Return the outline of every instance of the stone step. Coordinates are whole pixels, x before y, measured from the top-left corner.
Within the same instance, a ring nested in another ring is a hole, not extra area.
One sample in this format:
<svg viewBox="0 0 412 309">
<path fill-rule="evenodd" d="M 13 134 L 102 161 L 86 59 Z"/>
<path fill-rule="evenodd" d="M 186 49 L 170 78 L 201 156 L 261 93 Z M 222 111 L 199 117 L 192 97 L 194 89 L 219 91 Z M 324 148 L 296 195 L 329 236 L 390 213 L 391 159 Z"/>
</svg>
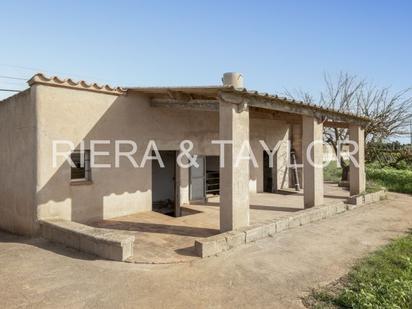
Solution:
<svg viewBox="0 0 412 309">
<path fill-rule="evenodd" d="M 358 196 L 354 196 L 348 199 L 347 203 L 341 202 L 328 205 L 324 205 L 302 210 L 293 215 L 270 220 L 240 229 L 215 235 L 207 238 L 201 239 L 195 241 L 195 248 L 196 254 L 202 258 L 212 256 L 231 249 L 238 246 L 271 236 L 282 231 L 300 226 L 327 218 L 369 203 L 378 201 L 382 199 L 386 196 L 386 192 L 384 190 L 373 193 L 365 194 Z"/>
<path fill-rule="evenodd" d="M 84 252 L 93 254 L 103 258 L 118 261 L 124 261 L 133 255 L 133 246 L 135 238 L 134 236 L 124 234 L 123 232 L 91 227 L 86 225 L 70 221 L 59 219 L 48 219 L 46 220 L 40 220 L 40 231 L 43 238 Z"/>
</svg>

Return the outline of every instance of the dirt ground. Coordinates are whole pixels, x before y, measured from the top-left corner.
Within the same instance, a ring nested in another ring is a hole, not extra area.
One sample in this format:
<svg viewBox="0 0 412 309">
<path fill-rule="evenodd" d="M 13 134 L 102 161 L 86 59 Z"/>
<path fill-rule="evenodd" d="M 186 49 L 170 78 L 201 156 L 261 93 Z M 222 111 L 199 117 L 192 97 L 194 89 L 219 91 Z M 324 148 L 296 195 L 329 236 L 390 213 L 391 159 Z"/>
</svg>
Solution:
<svg viewBox="0 0 412 309">
<path fill-rule="evenodd" d="M 302 307 L 300 297 L 316 286 L 326 284 L 342 276 L 357 259 L 412 228 L 412 196 L 390 193 L 389 199 L 348 212 L 329 219 L 280 233 L 273 237 L 250 244 L 214 257 L 182 264 L 158 265 L 136 264 L 106 261 L 38 239 L 28 239 L 0 232 L 0 308 L 20 308 L 24 307 L 41 308 L 77 308 L 88 307 L 111 308 L 296 308 Z"/>
</svg>

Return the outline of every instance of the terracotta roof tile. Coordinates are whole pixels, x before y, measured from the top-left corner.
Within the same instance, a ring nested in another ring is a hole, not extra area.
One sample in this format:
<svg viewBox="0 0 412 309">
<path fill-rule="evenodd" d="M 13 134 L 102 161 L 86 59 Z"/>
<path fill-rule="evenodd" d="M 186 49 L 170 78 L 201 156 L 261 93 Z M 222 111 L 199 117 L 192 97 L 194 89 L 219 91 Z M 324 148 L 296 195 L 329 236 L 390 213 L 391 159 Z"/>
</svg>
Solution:
<svg viewBox="0 0 412 309">
<path fill-rule="evenodd" d="M 62 79 L 56 76 L 47 77 L 41 73 L 38 73 L 31 78 L 28 82 L 30 86 L 37 83 L 71 88 L 76 89 L 122 95 L 129 91 L 152 95 L 159 93 L 166 93 L 169 91 L 185 92 L 199 94 L 206 93 L 210 96 L 217 96 L 220 91 L 227 91 L 266 100 L 275 100 L 282 103 L 302 107 L 306 107 L 316 111 L 339 115 L 345 115 L 352 118 L 364 121 L 371 121 L 368 117 L 357 115 L 352 113 L 335 110 L 328 107 L 319 106 L 308 102 L 298 101 L 272 94 L 260 92 L 253 90 L 249 90 L 245 88 L 237 89 L 231 86 L 191 86 L 159 87 L 127 87 L 129 88 L 114 87 L 107 85 L 101 85 L 94 83 L 88 83 L 83 80 L 77 82 L 69 78 L 67 79 Z"/>
<path fill-rule="evenodd" d="M 62 79 L 56 76 L 48 77 L 41 73 L 38 73 L 32 77 L 28 82 L 30 86 L 37 83 L 40 84 L 48 84 L 46 85 L 65 87 L 75 89 L 85 90 L 99 92 L 114 94 L 125 94 L 127 89 L 118 87 L 113 87 L 106 84 L 104 85 L 100 85 L 96 83 L 87 83 L 86 81 L 82 80 L 76 82 L 70 78 L 66 79 Z"/>
</svg>

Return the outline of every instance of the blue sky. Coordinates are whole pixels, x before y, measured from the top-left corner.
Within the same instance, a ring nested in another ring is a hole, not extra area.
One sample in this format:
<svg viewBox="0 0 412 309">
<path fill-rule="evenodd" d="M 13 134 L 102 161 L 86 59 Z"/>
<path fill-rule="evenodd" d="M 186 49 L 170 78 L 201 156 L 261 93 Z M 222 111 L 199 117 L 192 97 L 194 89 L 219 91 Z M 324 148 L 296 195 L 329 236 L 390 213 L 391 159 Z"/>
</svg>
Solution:
<svg viewBox="0 0 412 309">
<path fill-rule="evenodd" d="M 333 74 L 344 71 L 366 78 L 380 86 L 392 86 L 394 91 L 412 86 L 412 1 L 199 1 L 3 1 L 0 11 L 0 75 L 9 75 L 17 77 L 28 77 L 39 71 L 61 76 L 120 85 L 192 85 L 219 84 L 222 73 L 228 71 L 238 71 L 244 73 L 246 87 L 274 93 L 282 92 L 286 89 L 301 89 L 317 94 L 323 87 L 322 77 L 325 72 Z M 22 89 L 25 84 L 18 80 L 0 79 L 0 88 L 11 88 Z M 0 92 L 0 98 L 6 95 Z"/>
</svg>

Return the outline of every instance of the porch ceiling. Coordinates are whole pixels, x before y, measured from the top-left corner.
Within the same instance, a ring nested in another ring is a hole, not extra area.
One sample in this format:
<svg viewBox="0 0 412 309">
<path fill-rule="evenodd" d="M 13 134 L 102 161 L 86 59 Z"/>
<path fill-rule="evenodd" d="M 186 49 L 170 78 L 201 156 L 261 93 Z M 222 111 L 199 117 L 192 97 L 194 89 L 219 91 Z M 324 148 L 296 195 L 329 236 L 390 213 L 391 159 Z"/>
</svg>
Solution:
<svg viewBox="0 0 412 309">
<path fill-rule="evenodd" d="M 194 109 L 206 111 L 218 111 L 219 107 L 219 100 L 231 101 L 234 103 L 247 102 L 248 106 L 264 110 L 276 111 L 294 115 L 315 117 L 323 121 L 328 121 L 333 126 L 343 127 L 350 123 L 365 125 L 371 120 L 369 118 L 320 106 L 306 102 L 293 100 L 275 95 L 249 90 L 245 88 L 241 89 L 225 86 L 195 86 L 191 87 L 143 87 L 127 88 L 128 94 L 137 93 L 146 95 L 150 98 L 152 107 L 176 108 L 181 109 Z"/>
</svg>

